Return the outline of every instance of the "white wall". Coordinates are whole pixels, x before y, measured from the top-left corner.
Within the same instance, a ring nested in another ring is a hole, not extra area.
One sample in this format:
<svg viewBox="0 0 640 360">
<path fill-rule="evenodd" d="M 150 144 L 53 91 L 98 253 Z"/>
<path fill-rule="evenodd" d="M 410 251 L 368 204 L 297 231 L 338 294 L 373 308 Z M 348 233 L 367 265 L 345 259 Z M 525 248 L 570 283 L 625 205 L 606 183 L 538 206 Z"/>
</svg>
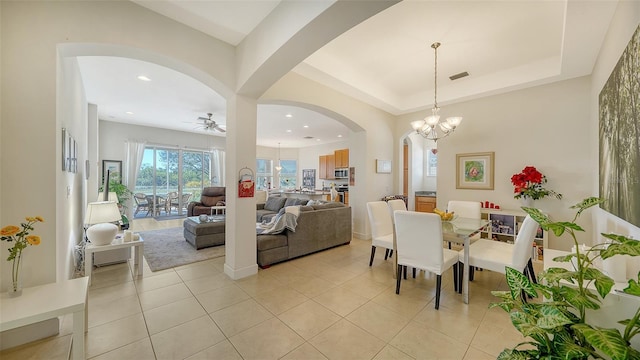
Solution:
<svg viewBox="0 0 640 360">
<path fill-rule="evenodd" d="M 594 135 L 589 125 L 589 96 L 590 80 L 588 76 L 575 79 L 460 103 L 443 106 L 441 112 L 445 114 L 459 114 L 464 117 L 462 124 L 454 134 L 438 142 L 437 204 L 443 209 L 449 200 L 460 199 L 475 201 L 489 200 L 507 209 L 520 208 L 519 201 L 513 198 L 513 188 L 510 182 L 510 177 L 528 165 L 536 166 L 548 179 L 548 187 L 563 194 L 563 200 L 548 198 L 536 201 L 536 205 L 558 220 L 571 219 L 574 213 L 567 208 L 592 194 L 592 182 L 597 173 L 590 156 Z M 495 163 L 494 190 L 478 190 L 456 189 L 456 154 L 495 151 Z M 401 133 L 410 128 L 410 121 L 425 114 L 414 113 L 403 117 L 397 124 L 396 132 Z M 571 246 L 565 239 L 559 240 L 552 235 L 549 244 L 550 248 L 567 249 Z M 590 224 L 582 224 L 588 228 Z"/>
</svg>

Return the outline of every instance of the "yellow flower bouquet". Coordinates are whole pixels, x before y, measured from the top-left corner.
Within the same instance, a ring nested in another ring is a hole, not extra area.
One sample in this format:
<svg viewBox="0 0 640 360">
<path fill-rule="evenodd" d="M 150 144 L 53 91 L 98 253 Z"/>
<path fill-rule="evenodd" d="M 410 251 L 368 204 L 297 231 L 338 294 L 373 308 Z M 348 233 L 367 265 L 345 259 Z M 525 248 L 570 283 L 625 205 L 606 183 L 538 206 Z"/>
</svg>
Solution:
<svg viewBox="0 0 640 360">
<path fill-rule="evenodd" d="M 0 231 L 0 240 L 14 243 L 13 247 L 9 248 L 9 256 L 6 261 L 12 261 L 12 283 L 10 288 L 10 292 L 18 295 L 21 291 L 21 285 L 19 281 L 19 275 L 20 265 L 22 258 L 22 251 L 30 245 L 39 245 L 41 241 L 40 237 L 36 235 L 28 235 L 34 230 L 33 225 L 37 222 L 44 222 L 43 218 L 39 216 L 34 217 L 26 217 L 26 223 L 21 223 L 21 227 L 10 225 L 3 227 Z"/>
</svg>

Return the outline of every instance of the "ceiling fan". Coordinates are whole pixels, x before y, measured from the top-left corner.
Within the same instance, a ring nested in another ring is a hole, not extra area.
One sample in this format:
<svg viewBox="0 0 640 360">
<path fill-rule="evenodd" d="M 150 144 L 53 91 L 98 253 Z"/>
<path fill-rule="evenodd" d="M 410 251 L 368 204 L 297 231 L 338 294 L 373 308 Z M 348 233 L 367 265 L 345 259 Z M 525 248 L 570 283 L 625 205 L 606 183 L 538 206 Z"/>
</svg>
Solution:
<svg viewBox="0 0 640 360">
<path fill-rule="evenodd" d="M 206 130 L 213 130 L 224 133 L 226 130 L 216 123 L 216 121 L 212 119 L 213 114 L 211 113 L 207 113 L 207 117 L 198 117 L 198 121 L 203 121 L 203 123 L 200 127 Z"/>
</svg>

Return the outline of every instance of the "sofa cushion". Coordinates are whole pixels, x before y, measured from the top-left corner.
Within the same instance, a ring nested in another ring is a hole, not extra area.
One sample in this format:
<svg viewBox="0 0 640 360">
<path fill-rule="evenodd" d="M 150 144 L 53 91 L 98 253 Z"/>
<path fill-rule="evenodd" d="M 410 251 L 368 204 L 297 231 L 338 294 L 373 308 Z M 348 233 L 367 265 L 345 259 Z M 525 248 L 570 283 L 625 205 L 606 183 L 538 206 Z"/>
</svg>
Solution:
<svg viewBox="0 0 640 360">
<path fill-rule="evenodd" d="M 260 251 L 271 249 L 288 245 L 288 240 L 286 235 L 280 234 L 266 234 L 257 237 L 257 249 Z"/>
<path fill-rule="evenodd" d="M 286 198 L 286 200 L 284 206 L 284 207 L 291 206 L 302 205 L 306 205 L 308 201 L 307 199 L 290 198 Z"/>
<path fill-rule="evenodd" d="M 301 207 L 300 205 L 300 211 L 303 212 L 310 211 L 314 211 L 315 209 L 311 206 L 302 205 Z"/>
<path fill-rule="evenodd" d="M 286 198 L 281 198 L 274 197 L 267 199 L 267 200 L 264 206 L 265 211 L 266 210 L 270 210 L 276 212 L 277 212 L 283 207 L 286 200 Z"/>
<path fill-rule="evenodd" d="M 221 201 L 225 201 L 226 197 L 224 195 L 220 196 L 203 196 L 205 195 L 201 196 L 201 201 L 203 205 L 208 206 L 216 206 L 217 203 Z"/>
</svg>

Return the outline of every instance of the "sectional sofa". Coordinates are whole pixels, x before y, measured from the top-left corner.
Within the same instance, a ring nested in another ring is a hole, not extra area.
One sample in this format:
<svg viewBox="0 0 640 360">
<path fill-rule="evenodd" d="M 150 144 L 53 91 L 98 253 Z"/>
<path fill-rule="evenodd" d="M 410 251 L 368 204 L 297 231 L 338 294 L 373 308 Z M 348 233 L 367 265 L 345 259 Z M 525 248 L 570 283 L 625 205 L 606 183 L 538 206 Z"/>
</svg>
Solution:
<svg viewBox="0 0 640 360">
<path fill-rule="evenodd" d="M 295 231 L 286 230 L 279 234 L 266 234 L 257 236 L 257 261 L 259 266 L 264 268 L 270 265 L 337 246 L 350 243 L 352 236 L 352 220 L 351 207 L 337 202 L 329 202 L 307 206 L 301 206 Z"/>
</svg>

